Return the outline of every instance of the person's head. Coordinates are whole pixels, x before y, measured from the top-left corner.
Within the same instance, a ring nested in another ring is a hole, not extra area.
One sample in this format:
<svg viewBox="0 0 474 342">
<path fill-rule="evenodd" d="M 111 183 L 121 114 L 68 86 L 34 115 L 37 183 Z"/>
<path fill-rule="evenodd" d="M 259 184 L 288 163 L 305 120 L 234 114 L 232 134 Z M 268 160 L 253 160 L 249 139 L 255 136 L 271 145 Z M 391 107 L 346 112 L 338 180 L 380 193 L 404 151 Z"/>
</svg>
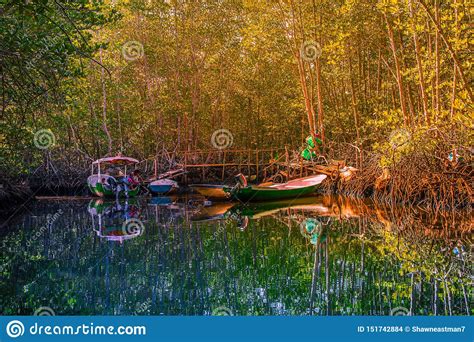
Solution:
<svg viewBox="0 0 474 342">
<path fill-rule="evenodd" d="M 139 176 L 141 172 L 139 171 L 141 170 L 136 169 L 131 173 L 135 176 Z"/>
</svg>

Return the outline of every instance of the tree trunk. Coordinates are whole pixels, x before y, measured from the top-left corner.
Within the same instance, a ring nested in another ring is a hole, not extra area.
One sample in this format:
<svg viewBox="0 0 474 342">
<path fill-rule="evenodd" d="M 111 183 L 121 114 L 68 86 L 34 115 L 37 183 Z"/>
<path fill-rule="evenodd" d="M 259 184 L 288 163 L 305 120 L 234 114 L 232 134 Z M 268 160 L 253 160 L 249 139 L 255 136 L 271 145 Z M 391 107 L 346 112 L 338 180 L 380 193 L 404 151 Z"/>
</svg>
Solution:
<svg viewBox="0 0 474 342">
<path fill-rule="evenodd" d="M 108 129 L 107 120 L 107 98 L 106 87 L 105 74 L 105 70 L 102 66 L 101 69 L 101 73 L 102 95 L 102 111 L 103 129 L 107 137 L 108 141 L 108 155 L 110 156 L 112 153 L 112 148 L 113 144 L 111 135 Z M 102 47 L 99 52 L 100 60 L 101 65 L 103 65 L 102 55 L 103 55 Z"/>
<path fill-rule="evenodd" d="M 429 9 L 424 1 L 425 0 L 417 0 L 425 10 L 427 14 L 430 19 L 434 24 L 441 38 L 447 47 L 456 66 L 459 74 L 462 80 L 471 102 L 473 101 L 473 98 L 470 86 L 470 83 L 466 80 L 464 69 L 457 56 L 451 44 L 445 35 L 439 23 Z"/>
<path fill-rule="evenodd" d="M 413 21 L 412 23 L 413 29 L 413 38 L 415 50 L 415 54 L 417 63 L 417 67 L 419 76 L 419 83 L 422 101 L 425 124 L 429 125 L 431 124 L 429 115 L 428 110 L 428 102 L 426 94 L 424 77 L 423 66 L 420 54 L 420 49 L 418 41 L 418 37 L 416 31 L 416 24 L 415 20 L 416 20 L 413 9 L 412 0 L 409 0 L 410 15 Z"/>
<path fill-rule="evenodd" d="M 321 74 L 319 57 L 316 61 L 317 88 L 318 108 L 318 126 L 320 131 L 321 139 L 323 145 L 324 147 L 325 139 L 324 118 L 324 113 L 322 97 L 321 90 Z"/>
<path fill-rule="evenodd" d="M 455 103 L 456 95 L 457 75 L 457 70 L 456 65 L 457 64 L 453 63 L 453 72 L 452 91 L 451 102 L 450 117 L 450 121 L 452 121 L 454 115 Z M 459 29 L 458 13 L 457 0 L 454 0 L 455 8 L 455 22 L 454 26 L 455 26 L 458 31 Z M 456 34 L 456 38 L 459 39 L 459 34 Z"/>
<path fill-rule="evenodd" d="M 388 35 L 390 42 L 391 49 L 392 51 L 395 64 L 396 77 L 399 93 L 399 98 L 403 117 L 404 125 L 408 127 L 409 123 L 407 114 L 406 105 L 403 82 L 400 65 L 397 55 L 397 49 L 395 40 L 393 30 L 389 21 L 386 14 L 384 14 L 384 18 L 387 26 Z"/>
<path fill-rule="evenodd" d="M 438 120 L 440 112 L 440 100 L 441 102 L 440 95 L 440 67 L 439 44 L 439 32 L 440 31 L 436 30 L 435 37 L 435 97 L 436 101 L 435 110 L 435 122 Z M 435 6 L 435 19 L 438 23 L 439 19 L 439 7 L 438 0 L 435 0 L 434 4 Z"/>
<path fill-rule="evenodd" d="M 354 122 L 356 133 L 356 145 L 360 150 L 360 138 L 358 114 L 357 104 L 355 90 L 353 78 L 353 74 L 352 61 L 351 57 L 349 57 L 350 78 L 351 96 L 351 101 L 353 114 Z M 362 165 L 357 165 L 358 168 Z M 356 158 L 357 161 L 360 158 Z"/>
</svg>

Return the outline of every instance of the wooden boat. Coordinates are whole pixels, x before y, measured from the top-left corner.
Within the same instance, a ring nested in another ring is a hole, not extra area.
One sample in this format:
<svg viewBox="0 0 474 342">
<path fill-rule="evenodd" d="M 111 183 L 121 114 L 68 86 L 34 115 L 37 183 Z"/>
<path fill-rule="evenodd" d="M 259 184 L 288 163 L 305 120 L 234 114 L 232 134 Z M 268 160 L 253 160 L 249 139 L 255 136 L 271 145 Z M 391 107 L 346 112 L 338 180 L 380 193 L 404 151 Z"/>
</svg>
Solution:
<svg viewBox="0 0 474 342">
<path fill-rule="evenodd" d="M 124 175 L 127 175 L 127 167 L 137 164 L 139 161 L 133 158 L 125 157 L 119 155 L 119 156 L 103 158 L 97 160 L 92 163 L 92 175 L 88 177 L 87 182 L 90 191 L 97 196 L 102 197 L 136 197 L 140 192 L 140 186 L 133 187 L 127 184 L 127 187 L 114 177 L 101 171 L 101 166 L 105 166 L 124 167 Z M 95 168 L 97 168 L 97 173 L 94 173 Z"/>
<path fill-rule="evenodd" d="M 191 187 L 191 188 L 200 194 L 208 198 L 216 200 L 221 200 L 230 198 L 228 193 L 224 191 L 224 185 L 202 184 L 194 184 L 189 186 Z"/>
<path fill-rule="evenodd" d="M 327 176 L 325 175 L 315 175 L 293 180 L 286 183 L 268 185 L 268 186 L 245 186 L 238 185 L 233 188 L 224 188 L 224 190 L 230 194 L 232 198 L 240 201 L 244 201 L 248 202 L 253 201 L 268 201 L 301 197 L 309 195 L 315 192 L 316 189 Z"/>
<path fill-rule="evenodd" d="M 151 193 L 157 195 L 162 195 L 171 193 L 178 189 L 178 183 L 175 181 L 168 179 L 161 179 L 151 182 L 148 186 L 148 187 Z"/>
<path fill-rule="evenodd" d="M 174 193 L 179 187 L 178 183 L 170 178 L 180 176 L 186 172 L 182 169 L 170 170 L 164 173 L 157 175 L 156 162 L 155 164 L 155 176 L 148 180 L 147 183 L 149 182 L 148 186 L 148 190 L 154 195 L 166 195 Z"/>
</svg>

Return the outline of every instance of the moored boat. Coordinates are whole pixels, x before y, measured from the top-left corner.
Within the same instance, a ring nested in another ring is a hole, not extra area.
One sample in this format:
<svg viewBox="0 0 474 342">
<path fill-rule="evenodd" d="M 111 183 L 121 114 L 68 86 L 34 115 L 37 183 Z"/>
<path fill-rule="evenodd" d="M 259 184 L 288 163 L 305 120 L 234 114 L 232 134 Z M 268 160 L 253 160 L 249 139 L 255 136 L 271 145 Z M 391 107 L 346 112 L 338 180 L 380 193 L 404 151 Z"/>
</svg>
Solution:
<svg viewBox="0 0 474 342">
<path fill-rule="evenodd" d="M 88 177 L 87 182 L 90 191 L 97 196 L 102 197 L 136 197 L 140 192 L 140 186 L 134 186 L 126 183 L 125 178 L 127 174 L 127 167 L 137 164 L 139 161 L 133 158 L 126 157 L 120 156 L 102 158 L 97 160 L 92 163 L 92 175 Z M 123 177 L 115 177 L 110 175 L 102 170 L 100 168 L 104 166 L 119 168 L 124 168 Z M 97 169 L 97 173 L 93 173 L 95 169 Z"/>
<path fill-rule="evenodd" d="M 168 179 L 161 179 L 154 181 L 149 184 L 148 187 L 152 194 L 159 195 L 169 194 L 177 190 L 178 188 L 178 183 L 175 181 Z"/>
<path fill-rule="evenodd" d="M 241 201 L 268 201 L 301 197 L 309 195 L 313 193 L 327 176 L 325 175 L 315 175 L 288 181 L 290 182 L 269 185 L 265 186 L 246 185 L 245 181 L 232 188 L 224 188 L 224 191 L 228 192 L 233 199 Z"/>
</svg>

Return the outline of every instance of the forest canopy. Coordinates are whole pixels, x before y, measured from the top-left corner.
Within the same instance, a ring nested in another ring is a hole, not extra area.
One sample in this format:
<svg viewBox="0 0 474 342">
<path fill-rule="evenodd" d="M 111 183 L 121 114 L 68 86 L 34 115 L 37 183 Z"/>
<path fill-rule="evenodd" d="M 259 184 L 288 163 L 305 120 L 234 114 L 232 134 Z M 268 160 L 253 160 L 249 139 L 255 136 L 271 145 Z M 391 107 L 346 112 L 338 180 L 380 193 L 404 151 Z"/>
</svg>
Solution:
<svg viewBox="0 0 474 342">
<path fill-rule="evenodd" d="M 472 53 L 469 42 L 472 7 L 464 0 L 344 0 L 268 1 L 232 0 L 222 1 L 148 0 L 72 1 L 48 0 L 12 1 L 2 0 L 0 4 L 0 74 L 2 106 L 0 121 L 0 152 L 2 175 L 30 175 L 47 158 L 52 161 L 84 162 L 120 152 L 141 159 L 149 158 L 162 150 L 212 149 L 210 138 L 215 130 L 224 128 L 231 131 L 235 148 L 280 147 L 300 148 L 308 135 L 320 135 L 323 142 L 322 154 L 341 145 L 344 149 L 365 150 L 380 154 L 380 164 L 390 163 L 386 150 L 398 139 L 419 139 L 430 149 L 437 139 L 446 142 L 449 148 L 468 151 L 472 143 Z M 46 133 L 47 149 L 38 147 L 38 132 Z M 411 154 L 416 145 L 397 152 Z"/>
</svg>

